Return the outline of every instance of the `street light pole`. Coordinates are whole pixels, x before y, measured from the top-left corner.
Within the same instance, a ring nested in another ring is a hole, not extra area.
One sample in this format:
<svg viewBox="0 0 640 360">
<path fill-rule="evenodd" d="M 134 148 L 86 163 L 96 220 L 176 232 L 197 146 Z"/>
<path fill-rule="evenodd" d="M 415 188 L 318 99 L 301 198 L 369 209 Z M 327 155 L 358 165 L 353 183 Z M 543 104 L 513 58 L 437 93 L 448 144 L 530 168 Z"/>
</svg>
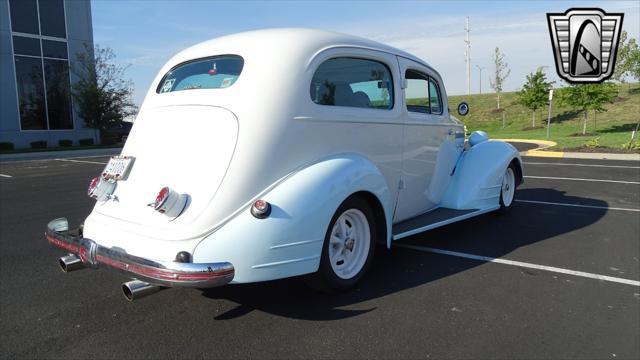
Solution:
<svg viewBox="0 0 640 360">
<path fill-rule="evenodd" d="M 478 65 L 476 65 L 479 71 L 479 93 L 482 94 L 482 70 L 486 68 L 485 67 L 481 67 Z"/>
<path fill-rule="evenodd" d="M 470 31 L 469 22 L 469 18 L 467 15 L 466 20 L 466 27 L 465 25 L 466 39 L 465 41 L 466 45 L 465 55 L 466 65 L 466 77 L 467 83 L 466 81 L 467 89 L 467 94 L 470 94 L 471 70 L 471 65 L 470 63 L 471 59 L 470 54 L 470 50 L 471 44 L 469 36 Z"/>
</svg>

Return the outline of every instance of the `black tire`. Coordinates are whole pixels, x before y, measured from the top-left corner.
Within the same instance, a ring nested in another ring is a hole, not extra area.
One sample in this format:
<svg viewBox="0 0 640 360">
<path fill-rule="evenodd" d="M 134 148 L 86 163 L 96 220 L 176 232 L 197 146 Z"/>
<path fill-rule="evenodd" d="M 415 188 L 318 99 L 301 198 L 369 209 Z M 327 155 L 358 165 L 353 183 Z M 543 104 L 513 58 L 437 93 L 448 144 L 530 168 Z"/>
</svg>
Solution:
<svg viewBox="0 0 640 360">
<path fill-rule="evenodd" d="M 499 200 L 500 208 L 497 212 L 504 214 L 508 213 L 511 209 L 515 200 L 517 192 L 516 189 L 517 185 L 518 170 L 513 162 L 505 169 L 505 174 L 510 169 L 513 175 L 513 183 L 509 186 L 513 186 L 513 197 L 510 203 L 506 205 L 503 197 L 503 193 L 502 184 L 501 182 L 500 198 Z"/>
<path fill-rule="evenodd" d="M 373 211 L 367 201 L 358 196 L 352 196 L 344 201 L 336 211 L 331 220 L 326 232 L 324 240 L 319 268 L 317 272 L 308 276 L 305 280 L 308 285 L 317 290 L 324 292 L 330 293 L 350 290 L 362 279 L 373 260 L 378 237 L 381 235 L 376 233 L 376 219 Z M 329 250 L 331 233 L 335 223 L 340 216 L 349 209 L 356 209 L 361 211 L 365 216 L 369 226 L 370 240 L 368 253 L 364 264 L 359 272 L 354 276 L 349 279 L 344 279 L 338 276 L 334 271 L 330 262 L 329 255 Z"/>
</svg>

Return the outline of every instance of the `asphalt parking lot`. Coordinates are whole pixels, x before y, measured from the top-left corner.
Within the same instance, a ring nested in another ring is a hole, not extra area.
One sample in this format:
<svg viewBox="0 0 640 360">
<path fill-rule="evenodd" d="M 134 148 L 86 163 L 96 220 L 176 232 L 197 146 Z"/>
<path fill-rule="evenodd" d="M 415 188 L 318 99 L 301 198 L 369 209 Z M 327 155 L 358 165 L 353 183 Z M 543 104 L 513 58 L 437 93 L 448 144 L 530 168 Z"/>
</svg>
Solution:
<svg viewBox="0 0 640 360">
<path fill-rule="evenodd" d="M 0 357 L 5 358 L 210 358 L 292 358 L 297 357 L 352 358 L 640 358 L 640 162 L 525 158 L 525 183 L 519 190 L 513 211 L 505 215 L 489 214 L 411 237 L 389 250 L 378 247 L 373 267 L 357 290 L 339 295 L 317 294 L 297 279 L 223 287 L 204 291 L 170 289 L 129 304 L 119 290 L 124 277 L 106 270 L 61 273 L 55 260 L 65 253 L 47 244 L 42 235 L 47 221 L 64 215 L 76 225 L 90 212 L 93 202 L 84 193 L 89 180 L 103 168 L 107 157 L 0 163 Z"/>
</svg>

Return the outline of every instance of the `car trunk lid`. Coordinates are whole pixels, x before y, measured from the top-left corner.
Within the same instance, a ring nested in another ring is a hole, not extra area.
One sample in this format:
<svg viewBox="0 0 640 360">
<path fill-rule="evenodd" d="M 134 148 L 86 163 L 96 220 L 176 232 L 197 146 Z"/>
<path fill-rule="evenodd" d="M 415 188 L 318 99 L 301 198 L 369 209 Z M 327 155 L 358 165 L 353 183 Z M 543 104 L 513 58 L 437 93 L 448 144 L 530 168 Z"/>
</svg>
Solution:
<svg viewBox="0 0 640 360">
<path fill-rule="evenodd" d="M 138 232 L 147 233 L 160 233 L 165 229 L 192 222 L 203 212 L 212 200 L 224 177 L 233 155 L 238 135 L 238 123 L 234 113 L 222 107 L 198 105 L 179 105 L 152 108 L 141 112 L 121 154 L 135 158 L 128 176 L 125 180 L 118 181 L 113 199 L 97 204 L 95 210 L 103 215 L 123 220 L 130 226 L 139 226 Z M 158 192 L 165 186 L 169 187 L 179 193 L 188 195 L 187 205 L 181 215 L 174 219 L 160 213 L 148 205 L 154 201 Z"/>
</svg>

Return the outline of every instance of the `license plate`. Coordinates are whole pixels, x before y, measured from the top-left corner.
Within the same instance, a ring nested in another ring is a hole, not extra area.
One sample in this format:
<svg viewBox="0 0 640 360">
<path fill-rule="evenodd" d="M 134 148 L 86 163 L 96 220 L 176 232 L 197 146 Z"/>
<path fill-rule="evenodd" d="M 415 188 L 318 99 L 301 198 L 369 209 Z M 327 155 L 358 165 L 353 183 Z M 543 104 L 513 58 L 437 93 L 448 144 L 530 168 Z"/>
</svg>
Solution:
<svg viewBox="0 0 640 360">
<path fill-rule="evenodd" d="M 125 180 L 132 166 L 135 157 L 129 156 L 112 156 L 102 173 L 102 176 L 107 179 L 120 180 Z"/>
</svg>

